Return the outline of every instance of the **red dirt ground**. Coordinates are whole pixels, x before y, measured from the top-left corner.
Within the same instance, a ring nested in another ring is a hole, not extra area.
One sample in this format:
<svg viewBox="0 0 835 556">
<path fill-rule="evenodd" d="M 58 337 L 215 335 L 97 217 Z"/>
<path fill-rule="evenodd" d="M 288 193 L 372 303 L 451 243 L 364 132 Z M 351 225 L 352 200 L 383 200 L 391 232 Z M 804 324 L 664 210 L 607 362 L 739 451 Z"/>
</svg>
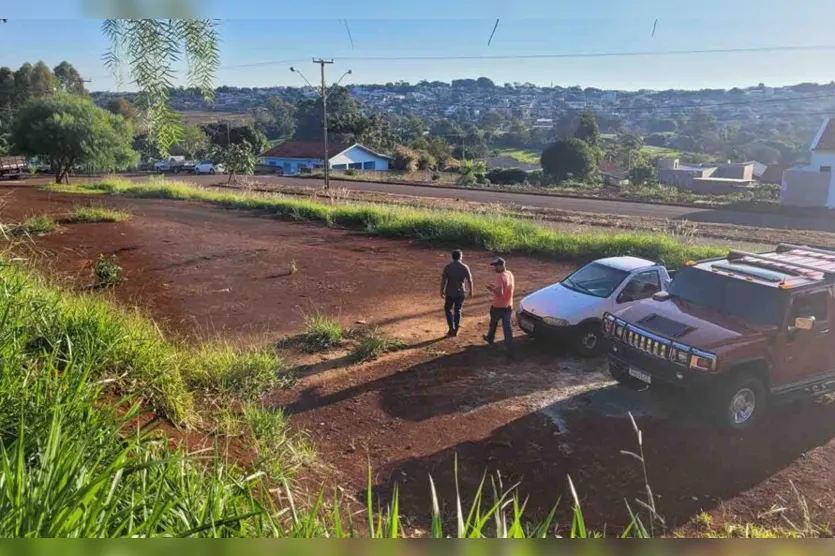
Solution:
<svg viewBox="0 0 835 556">
<path fill-rule="evenodd" d="M 499 346 L 489 349 L 478 341 L 486 325 L 487 292 L 478 294 L 466 307 L 464 334 L 447 340 L 438 295 L 438 274 L 450 247 L 381 239 L 319 225 L 288 223 L 194 203 L 60 195 L 7 185 L 0 213 L 5 224 L 44 212 L 59 216 L 76 205 L 88 203 L 127 208 L 135 217 L 118 224 L 69 224 L 35 241 L 44 254 L 38 262 L 80 288 L 91 284 L 90 264 L 100 253 L 118 255 L 127 280 L 114 291 L 119 302 L 139 305 L 171 331 L 192 339 L 217 337 L 241 343 L 264 343 L 301 330 L 304 313 L 336 314 L 347 326 L 361 320 L 405 341 L 409 348 L 369 364 L 349 365 L 343 352 L 310 357 L 286 353 L 302 374 L 296 388 L 271 394 L 266 403 L 291 410 L 294 425 L 308 430 L 323 463 L 346 492 L 363 500 L 370 460 L 376 494 L 385 503 L 395 482 L 400 486 L 401 508 L 416 527 L 424 527 L 430 508 L 428 477 L 431 473 L 449 514 L 454 496 L 453 465 L 458 456 L 462 494 L 473 493 L 484 471 L 501 471 L 505 487 L 521 480 L 521 492 L 531 495 L 528 510 L 543 516 L 561 496 L 560 523 L 568 521 L 567 473 L 575 481 L 589 525 L 616 531 L 628 521 L 624 499 L 644 498 L 643 476 L 638 462 L 619 451 L 637 450 L 635 433 L 624 415 L 621 390 L 608 385 L 602 361 L 578 361 L 545 344 L 522 341 L 516 362 L 507 361 Z M 832 493 L 835 464 L 835 407 L 825 401 L 776 408 L 757 429 L 744 436 L 721 433 L 702 423 L 697 401 L 665 397 L 666 415 L 639 417 L 648 471 L 660 512 L 680 531 L 697 532 L 692 520 L 701 510 L 712 512 L 715 524 L 725 519 L 784 524 L 783 515 L 800 522 L 792 482 L 806 498 L 814 518 L 827 524 L 835 515 Z M 572 267 L 559 263 L 515 256 L 508 258 L 522 294 L 553 282 Z M 465 258 L 475 272 L 477 292 L 484 292 L 491 252 L 467 252 Z M 637 403 L 651 406 L 653 394 L 643 393 Z M 294 259 L 299 273 L 288 273 Z M 558 404 L 570 400 L 571 411 Z"/>
</svg>

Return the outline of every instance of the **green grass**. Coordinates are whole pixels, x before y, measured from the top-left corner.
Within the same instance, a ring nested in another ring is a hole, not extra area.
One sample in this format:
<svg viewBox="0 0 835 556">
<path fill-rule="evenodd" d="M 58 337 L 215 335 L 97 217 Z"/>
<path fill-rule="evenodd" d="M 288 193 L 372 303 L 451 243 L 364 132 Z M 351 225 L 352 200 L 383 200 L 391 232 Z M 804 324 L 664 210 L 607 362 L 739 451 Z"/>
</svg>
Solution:
<svg viewBox="0 0 835 556">
<path fill-rule="evenodd" d="M 142 198 L 160 198 L 202 201 L 230 209 L 257 210 L 285 220 L 298 221 L 311 221 L 363 230 L 367 233 L 380 236 L 448 243 L 506 253 L 519 253 L 582 261 L 617 255 L 632 255 L 663 262 L 674 268 L 688 260 L 723 255 L 725 250 L 711 246 L 682 245 L 671 238 L 656 234 L 640 233 L 607 234 L 603 233 L 564 233 L 521 219 L 499 215 L 483 215 L 463 212 L 410 208 L 398 206 L 358 204 L 328 204 L 312 200 L 249 193 L 223 192 L 204 189 L 180 182 L 158 181 L 135 183 L 120 179 L 108 179 L 98 183 L 78 185 L 76 192 L 105 191 L 111 194 Z"/>
<path fill-rule="evenodd" d="M 104 288 L 113 287 L 119 283 L 122 277 L 123 270 L 115 256 L 108 256 L 100 255 L 93 266 L 93 272 L 98 286 Z"/>
<path fill-rule="evenodd" d="M 129 213 L 119 210 L 96 206 L 82 206 L 77 208 L 64 220 L 71 223 L 80 222 L 88 223 L 105 222 L 121 222 L 127 220 L 131 216 Z"/>
<path fill-rule="evenodd" d="M 54 219 L 49 215 L 38 215 L 29 218 L 20 226 L 15 230 L 19 233 L 24 233 L 30 235 L 37 235 L 50 233 L 56 229 L 57 225 Z"/>
<path fill-rule="evenodd" d="M 361 334 L 357 344 L 349 355 L 349 360 L 356 363 L 375 360 L 384 354 L 400 350 L 405 348 L 405 343 L 399 339 L 389 338 L 377 329 L 371 329 Z"/>
<path fill-rule="evenodd" d="M 30 357 L 54 356 L 59 362 L 77 356 L 88 362 L 93 379 L 106 381 L 120 392 L 136 394 L 163 416 L 178 424 L 187 425 L 198 421 L 189 384 L 199 384 L 201 389 L 213 393 L 221 393 L 231 390 L 249 390 L 251 382 L 267 389 L 273 381 L 264 379 L 264 366 L 273 366 L 275 382 L 279 382 L 282 366 L 276 356 L 268 358 L 259 351 L 233 349 L 223 345 L 206 345 L 195 347 L 170 341 L 164 337 L 154 323 L 135 311 L 120 308 L 92 295 L 79 295 L 54 287 L 38 275 L 16 266 L 2 265 L 0 269 L 0 281 L 6 285 L 6 297 L 13 286 L 14 302 L 7 302 L 7 310 L 20 315 L 5 326 L 6 333 L 16 335 Z"/>
<path fill-rule="evenodd" d="M 535 164 L 540 164 L 541 153 L 533 150 L 517 149 L 501 149 L 497 151 L 499 156 L 508 156 L 522 163 Z"/>
<path fill-rule="evenodd" d="M 305 331 L 298 335 L 281 339 L 278 343 L 278 347 L 294 347 L 309 354 L 324 352 L 341 346 L 348 331 L 334 318 L 322 315 L 305 315 L 304 321 Z"/>
</svg>

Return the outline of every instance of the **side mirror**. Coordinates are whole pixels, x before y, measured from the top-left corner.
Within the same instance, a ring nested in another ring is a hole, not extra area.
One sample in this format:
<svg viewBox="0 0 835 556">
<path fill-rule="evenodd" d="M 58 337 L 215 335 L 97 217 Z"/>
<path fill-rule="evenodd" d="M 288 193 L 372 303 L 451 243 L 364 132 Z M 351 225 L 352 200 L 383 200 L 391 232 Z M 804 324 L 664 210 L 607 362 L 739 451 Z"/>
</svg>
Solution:
<svg viewBox="0 0 835 556">
<path fill-rule="evenodd" d="M 653 294 L 652 299 L 656 301 L 665 301 L 671 298 L 671 295 L 666 291 L 660 291 Z"/>
<path fill-rule="evenodd" d="M 811 316 L 812 317 L 800 317 L 796 318 L 794 323 L 794 327 L 799 330 L 813 330 L 815 323 L 815 317 Z"/>
</svg>

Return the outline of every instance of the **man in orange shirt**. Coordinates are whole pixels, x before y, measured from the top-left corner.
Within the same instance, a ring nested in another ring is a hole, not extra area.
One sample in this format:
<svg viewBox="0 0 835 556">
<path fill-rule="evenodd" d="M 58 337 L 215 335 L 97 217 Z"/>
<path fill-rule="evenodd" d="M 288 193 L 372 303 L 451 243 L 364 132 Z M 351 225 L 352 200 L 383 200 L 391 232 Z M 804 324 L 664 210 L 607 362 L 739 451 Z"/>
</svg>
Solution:
<svg viewBox="0 0 835 556">
<path fill-rule="evenodd" d="M 501 319 L 507 354 L 513 356 L 513 344 L 512 337 L 513 333 L 511 323 L 515 280 L 513 274 L 506 269 L 506 263 L 504 259 L 498 258 L 491 263 L 497 275 L 495 283 L 487 288 L 494 295 L 490 311 L 490 323 L 488 333 L 482 337 L 489 344 L 493 344 L 498 323 Z"/>
</svg>

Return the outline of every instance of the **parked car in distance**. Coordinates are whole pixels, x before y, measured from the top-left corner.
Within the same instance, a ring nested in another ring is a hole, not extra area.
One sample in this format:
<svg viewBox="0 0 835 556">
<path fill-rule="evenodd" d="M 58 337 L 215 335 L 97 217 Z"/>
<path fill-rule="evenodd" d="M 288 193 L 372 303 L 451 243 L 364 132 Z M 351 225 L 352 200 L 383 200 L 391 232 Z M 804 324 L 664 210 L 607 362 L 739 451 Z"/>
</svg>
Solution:
<svg viewBox="0 0 835 556">
<path fill-rule="evenodd" d="M 194 167 L 194 172 L 197 174 L 209 174 L 224 173 L 224 169 L 222 165 L 215 165 L 210 159 L 205 161 L 201 162 Z"/>
<path fill-rule="evenodd" d="M 604 330 L 609 339 L 609 369 L 614 379 L 627 386 L 651 387 L 659 383 L 673 384 L 708 402 L 704 405 L 721 425 L 737 430 L 749 427 L 775 398 L 792 398 L 818 395 L 835 390 L 835 296 L 835 251 L 781 244 L 775 250 L 759 254 L 731 251 L 727 257 L 687 263 L 674 277 L 668 290 L 604 317 Z"/>
<path fill-rule="evenodd" d="M 604 313 L 624 308 L 637 301 L 650 297 L 654 294 L 665 289 L 670 278 L 665 266 L 640 258 L 624 256 L 601 259 L 588 264 L 568 276 L 558 283 L 542 289 L 522 299 L 517 308 L 517 318 L 520 328 L 531 336 L 555 336 L 569 339 L 582 356 L 591 356 L 602 353 L 604 346 L 602 327 Z"/>
<path fill-rule="evenodd" d="M 185 157 L 181 156 L 171 156 L 166 159 L 156 162 L 153 166 L 153 170 L 160 172 L 171 172 L 176 173 L 182 170 L 186 162 Z"/>
</svg>

